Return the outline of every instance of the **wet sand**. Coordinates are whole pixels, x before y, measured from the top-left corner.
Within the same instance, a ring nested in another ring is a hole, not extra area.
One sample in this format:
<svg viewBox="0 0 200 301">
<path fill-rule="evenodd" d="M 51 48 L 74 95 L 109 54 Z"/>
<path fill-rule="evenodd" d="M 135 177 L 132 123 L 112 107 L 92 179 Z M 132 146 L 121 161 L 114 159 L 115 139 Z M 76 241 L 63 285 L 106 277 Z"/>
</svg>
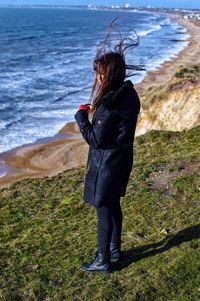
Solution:
<svg viewBox="0 0 200 301">
<path fill-rule="evenodd" d="M 75 122 L 70 122 L 63 127 L 59 132 L 59 134 L 53 137 L 41 139 L 35 143 L 19 147 L 10 151 L 6 152 L 0 154 L 0 188 L 9 187 L 12 183 L 24 178 L 41 178 L 45 176 L 54 176 L 64 171 L 64 170 L 86 164 L 88 149 L 88 145 L 83 139 Z M 171 79 L 179 66 L 200 62 L 200 28 L 189 21 L 176 16 L 169 16 L 175 18 L 178 23 L 185 27 L 190 35 L 189 46 L 179 53 L 177 57 L 162 64 L 158 70 L 149 72 L 141 83 L 135 86 L 135 87 L 141 97 L 149 87 L 166 83 L 167 81 Z"/>
</svg>

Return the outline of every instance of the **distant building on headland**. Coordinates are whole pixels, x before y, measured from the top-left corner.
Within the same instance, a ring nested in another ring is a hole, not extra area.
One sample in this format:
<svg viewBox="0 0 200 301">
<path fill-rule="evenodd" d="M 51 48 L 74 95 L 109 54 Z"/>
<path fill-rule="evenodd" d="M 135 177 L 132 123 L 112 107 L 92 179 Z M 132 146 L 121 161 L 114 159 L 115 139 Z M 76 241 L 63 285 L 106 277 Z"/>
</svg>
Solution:
<svg viewBox="0 0 200 301">
<path fill-rule="evenodd" d="M 181 16 L 181 18 L 188 19 L 196 20 L 200 20 L 200 9 L 190 9 L 172 8 L 158 7 L 154 7 L 150 5 L 146 6 L 132 6 L 128 3 L 127 3 L 123 6 L 117 5 L 105 6 L 99 5 L 101 6 L 97 6 L 93 4 L 89 4 L 87 7 L 89 8 L 87 9 L 101 9 L 120 10 L 133 11 L 133 12 L 137 11 L 154 12 L 169 13 L 173 14 L 177 14 Z"/>
<path fill-rule="evenodd" d="M 184 18 L 185 19 L 200 20 L 200 13 L 192 13 L 184 15 L 183 19 Z"/>
<path fill-rule="evenodd" d="M 200 9 L 191 9 L 173 8 L 159 7 L 155 7 L 150 5 L 144 6 L 133 6 L 129 3 L 125 3 L 124 5 L 110 5 L 112 6 L 104 5 L 98 5 L 98 6 L 93 3 L 86 5 L 66 5 L 56 4 L 52 5 L 48 4 L 0 4 L 0 7 L 11 7 L 32 8 L 53 8 L 51 9 L 58 8 L 67 9 L 71 8 L 76 9 L 84 9 L 97 10 L 99 9 L 124 11 L 135 12 L 139 11 L 140 12 L 144 11 L 145 12 L 153 12 L 173 14 L 179 15 L 181 18 L 195 20 L 200 21 Z"/>
<path fill-rule="evenodd" d="M 97 7 L 93 4 L 89 4 L 88 7 L 88 9 L 97 9 Z"/>
<path fill-rule="evenodd" d="M 113 9 L 117 8 L 115 9 L 120 9 L 120 6 L 118 5 L 112 5 L 111 8 Z"/>
</svg>

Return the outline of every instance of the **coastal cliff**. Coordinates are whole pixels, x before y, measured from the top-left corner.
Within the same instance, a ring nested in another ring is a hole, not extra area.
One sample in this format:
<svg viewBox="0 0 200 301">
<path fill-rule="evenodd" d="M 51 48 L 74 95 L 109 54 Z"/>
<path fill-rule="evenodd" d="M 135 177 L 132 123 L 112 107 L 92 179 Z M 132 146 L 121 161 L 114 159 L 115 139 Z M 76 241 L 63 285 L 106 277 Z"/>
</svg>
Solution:
<svg viewBox="0 0 200 301">
<path fill-rule="evenodd" d="M 200 64 L 196 65 L 192 65 L 184 67 L 180 67 L 171 80 L 165 84 L 149 88 L 141 99 L 142 105 L 142 109 L 139 118 L 136 134 L 137 136 L 145 133 L 153 129 L 160 130 L 182 131 L 186 131 L 195 126 L 200 124 Z"/>
</svg>

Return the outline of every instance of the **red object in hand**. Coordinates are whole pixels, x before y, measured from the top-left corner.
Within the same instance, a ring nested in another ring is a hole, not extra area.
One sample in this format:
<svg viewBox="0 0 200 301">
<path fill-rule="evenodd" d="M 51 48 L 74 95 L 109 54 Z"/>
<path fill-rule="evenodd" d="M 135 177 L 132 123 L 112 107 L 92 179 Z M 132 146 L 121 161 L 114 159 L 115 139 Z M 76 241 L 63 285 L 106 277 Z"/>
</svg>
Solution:
<svg viewBox="0 0 200 301">
<path fill-rule="evenodd" d="M 86 111 L 90 109 L 90 106 L 87 104 L 82 104 L 80 105 L 78 110 L 85 110 Z"/>
</svg>

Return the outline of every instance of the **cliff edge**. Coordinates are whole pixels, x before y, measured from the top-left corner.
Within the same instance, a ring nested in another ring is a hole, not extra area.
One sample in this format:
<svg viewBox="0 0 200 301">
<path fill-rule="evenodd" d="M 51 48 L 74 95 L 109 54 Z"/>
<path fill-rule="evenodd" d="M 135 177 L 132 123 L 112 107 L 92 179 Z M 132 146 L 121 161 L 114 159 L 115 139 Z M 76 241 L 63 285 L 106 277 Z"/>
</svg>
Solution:
<svg viewBox="0 0 200 301">
<path fill-rule="evenodd" d="M 200 124 L 200 64 L 195 65 L 181 66 L 170 81 L 163 85 L 150 87 L 141 98 L 142 108 L 139 118 L 136 133 L 137 136 L 152 130 L 186 131 Z"/>
</svg>

